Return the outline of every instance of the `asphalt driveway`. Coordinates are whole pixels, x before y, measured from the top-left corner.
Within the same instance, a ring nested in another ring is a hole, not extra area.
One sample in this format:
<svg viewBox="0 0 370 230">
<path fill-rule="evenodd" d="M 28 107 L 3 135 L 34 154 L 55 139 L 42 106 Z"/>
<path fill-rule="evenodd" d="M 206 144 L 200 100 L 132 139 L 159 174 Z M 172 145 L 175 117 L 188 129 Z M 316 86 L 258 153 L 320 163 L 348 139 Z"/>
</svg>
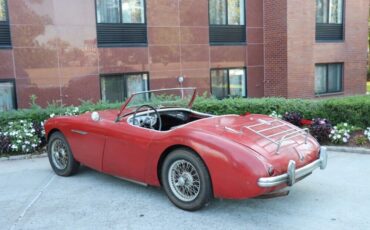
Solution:
<svg viewBox="0 0 370 230">
<path fill-rule="evenodd" d="M 328 168 L 324 171 L 317 171 L 312 175 L 294 186 L 291 191 L 289 196 L 271 199 L 255 199 L 240 201 L 216 200 L 203 210 L 196 212 L 188 212 L 178 209 L 171 204 L 161 189 L 150 187 L 145 187 L 102 174 L 83 167 L 78 174 L 69 178 L 55 176 L 50 167 L 47 158 L 24 160 L 0 161 L 0 229 L 353 229 L 370 229 L 370 155 L 366 155 L 330 152 Z"/>
</svg>

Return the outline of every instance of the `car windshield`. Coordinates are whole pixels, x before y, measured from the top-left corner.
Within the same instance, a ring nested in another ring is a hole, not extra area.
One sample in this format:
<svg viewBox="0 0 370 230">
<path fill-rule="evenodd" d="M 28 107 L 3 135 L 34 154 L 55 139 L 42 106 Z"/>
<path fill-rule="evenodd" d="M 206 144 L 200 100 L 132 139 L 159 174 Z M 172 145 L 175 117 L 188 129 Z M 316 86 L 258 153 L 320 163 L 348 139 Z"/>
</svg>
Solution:
<svg viewBox="0 0 370 230">
<path fill-rule="evenodd" d="M 126 109 L 135 108 L 144 105 L 149 105 L 155 108 L 170 107 L 188 107 L 190 108 L 195 98 L 196 90 L 195 88 L 174 88 L 170 89 L 165 89 L 148 91 L 135 93 L 129 98 L 126 100 L 125 104 L 121 107 L 121 112 Z"/>
</svg>

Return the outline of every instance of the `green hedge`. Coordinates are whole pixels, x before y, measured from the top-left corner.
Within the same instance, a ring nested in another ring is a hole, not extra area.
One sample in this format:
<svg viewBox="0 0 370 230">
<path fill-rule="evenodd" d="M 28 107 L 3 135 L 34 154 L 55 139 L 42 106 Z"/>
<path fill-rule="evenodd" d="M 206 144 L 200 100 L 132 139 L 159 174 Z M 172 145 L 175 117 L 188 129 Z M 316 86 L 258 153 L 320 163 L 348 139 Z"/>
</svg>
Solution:
<svg viewBox="0 0 370 230">
<path fill-rule="evenodd" d="M 358 96 L 313 100 L 293 99 L 273 98 L 249 99 L 236 98 L 238 99 L 227 99 L 219 101 L 217 100 L 200 98 L 194 105 L 194 109 L 199 111 L 212 113 L 213 114 L 227 114 L 231 113 L 238 114 L 245 114 L 246 112 L 264 114 L 271 114 L 272 110 L 280 114 L 284 114 L 286 112 L 300 112 L 305 119 L 320 118 L 327 118 L 333 123 L 347 122 L 353 125 L 365 128 L 370 126 L 370 95 L 365 96 Z"/>
<path fill-rule="evenodd" d="M 64 114 L 69 111 L 72 111 L 74 107 L 62 107 L 54 105 L 50 105 L 46 108 L 41 108 L 35 105 L 33 105 L 31 109 L 22 109 L 8 112 L 4 112 L 0 113 L 0 127 L 7 123 L 11 121 L 20 120 L 28 120 L 37 121 L 41 122 L 49 118 L 51 114 Z M 96 104 L 89 102 L 83 102 L 79 107 L 78 113 L 83 113 L 87 111 L 93 111 L 111 109 L 118 109 L 123 104 L 119 103 L 113 103 L 109 104 L 100 102 Z"/>
<path fill-rule="evenodd" d="M 333 98 L 328 99 L 314 100 L 293 99 L 273 98 L 247 99 L 240 98 L 219 100 L 209 98 L 199 97 L 194 104 L 193 109 L 199 111 L 217 115 L 226 114 L 244 114 L 247 112 L 253 113 L 270 114 L 273 110 L 281 114 L 294 111 L 302 113 L 303 117 L 307 119 L 318 118 L 326 118 L 335 123 L 346 122 L 350 124 L 364 128 L 370 126 L 370 95 L 365 96 L 360 96 Z M 9 112 L 0 113 L 0 127 L 10 121 L 22 119 L 37 121 L 42 121 L 50 117 L 50 114 L 64 114 L 71 107 L 59 107 L 52 105 L 45 109 L 35 106 L 31 109 L 27 109 Z M 89 111 L 119 108 L 120 104 L 117 103 L 113 104 L 102 103 L 94 104 L 87 102 L 83 102 L 79 109 L 79 113 Z"/>
</svg>

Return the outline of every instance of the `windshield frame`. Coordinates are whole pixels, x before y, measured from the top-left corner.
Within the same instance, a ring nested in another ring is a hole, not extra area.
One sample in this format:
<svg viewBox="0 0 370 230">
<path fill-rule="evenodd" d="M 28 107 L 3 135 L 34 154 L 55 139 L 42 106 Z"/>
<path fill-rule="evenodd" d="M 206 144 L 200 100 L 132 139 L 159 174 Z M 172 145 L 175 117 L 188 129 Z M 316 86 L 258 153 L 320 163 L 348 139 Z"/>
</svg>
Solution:
<svg viewBox="0 0 370 230">
<path fill-rule="evenodd" d="M 169 88 L 152 90 L 137 92 L 132 94 L 125 102 L 121 107 L 119 112 L 117 115 L 117 120 L 116 118 L 117 122 L 122 115 L 122 113 L 126 108 L 131 101 L 136 95 L 148 93 L 163 92 L 167 91 L 180 90 L 193 90 L 193 94 L 190 101 L 189 102 L 187 107 L 189 108 L 187 109 L 191 109 L 196 97 L 197 91 L 198 90 L 194 87 L 184 87 L 180 88 Z M 124 114 L 124 116 L 128 115 L 129 114 L 133 112 L 130 112 L 130 113 Z M 134 106 L 133 108 L 135 108 Z M 166 108 L 165 106 L 164 108 Z"/>
</svg>

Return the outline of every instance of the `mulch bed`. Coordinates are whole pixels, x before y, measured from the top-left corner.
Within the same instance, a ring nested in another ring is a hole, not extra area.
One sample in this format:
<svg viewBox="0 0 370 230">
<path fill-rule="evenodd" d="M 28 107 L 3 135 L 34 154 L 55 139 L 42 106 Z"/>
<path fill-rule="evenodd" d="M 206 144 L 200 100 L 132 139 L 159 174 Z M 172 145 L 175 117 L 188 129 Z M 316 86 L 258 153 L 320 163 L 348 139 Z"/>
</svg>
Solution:
<svg viewBox="0 0 370 230">
<path fill-rule="evenodd" d="M 351 137 L 349 141 L 348 146 L 353 147 L 360 147 L 369 148 L 370 150 L 370 143 L 368 140 L 365 144 L 361 145 L 358 145 L 356 142 L 356 138 L 359 137 L 364 136 L 364 131 L 356 131 L 351 134 Z"/>
</svg>

